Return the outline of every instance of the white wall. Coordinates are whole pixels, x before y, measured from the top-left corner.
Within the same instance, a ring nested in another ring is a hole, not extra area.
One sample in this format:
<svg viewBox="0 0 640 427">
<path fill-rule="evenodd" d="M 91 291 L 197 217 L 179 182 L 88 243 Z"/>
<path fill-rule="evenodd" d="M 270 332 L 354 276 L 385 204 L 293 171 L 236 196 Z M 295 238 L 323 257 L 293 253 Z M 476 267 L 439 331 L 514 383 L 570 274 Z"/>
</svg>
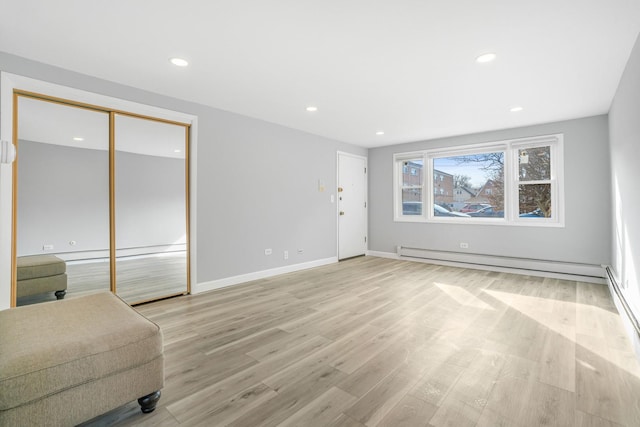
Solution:
<svg viewBox="0 0 640 427">
<path fill-rule="evenodd" d="M 186 242 L 186 222 L 185 159 L 161 157 L 116 151 L 115 168 L 116 244 L 117 249 L 140 248 L 140 253 L 151 253 L 166 246 L 176 245 L 175 250 Z"/>
<path fill-rule="evenodd" d="M 634 310 L 636 317 L 640 319 L 640 149 L 640 37 L 633 50 L 611 106 L 609 116 L 613 220 L 611 251 L 612 265 L 627 300 Z"/>
<path fill-rule="evenodd" d="M 210 282 L 257 272 L 334 259 L 337 255 L 337 225 L 335 204 L 331 203 L 330 196 L 336 187 L 336 151 L 343 151 L 366 156 L 365 149 L 205 106 L 152 93 L 68 71 L 0 52 L 0 70 L 61 85 L 198 116 L 197 138 L 198 142 L 195 164 L 197 186 L 192 199 L 198 226 L 195 238 L 197 249 L 196 272 L 197 282 L 191 287 L 196 291 Z M 7 230 L 0 228 L 0 267 L 6 267 Z M 0 184 L 0 199 L 7 200 L 6 184 L 10 177 L 3 166 Z M 9 291 L 7 282 L 0 280 L 0 309 L 4 304 Z M 322 180 L 327 190 L 320 193 L 317 180 Z M 285 261 L 281 253 L 287 249 L 292 255 Z M 273 256 L 264 255 L 264 248 L 273 248 Z M 299 248 L 305 251 L 299 255 L 295 252 Z"/>
<path fill-rule="evenodd" d="M 101 255 L 108 256 L 109 244 L 109 156 L 107 151 L 77 148 L 30 141 L 19 141 L 18 193 L 17 250 L 18 256 L 46 253 L 65 254 L 64 259 L 79 259 Z M 157 157 L 117 151 L 116 156 L 116 240 L 118 249 L 171 245 L 185 242 L 186 218 L 184 180 L 185 168 L 183 159 Z M 43 245 L 54 245 L 52 250 L 43 251 Z"/>
<path fill-rule="evenodd" d="M 589 118 L 433 140 L 373 149 L 369 150 L 369 238 L 369 250 L 394 253 L 397 245 L 443 251 L 460 251 L 459 242 L 469 242 L 469 253 L 599 265 L 607 263 L 610 259 L 609 242 L 610 231 L 608 141 L 607 116 L 598 116 Z M 565 228 L 553 228 L 513 226 L 456 224 L 402 223 L 393 221 L 393 154 L 431 148 L 449 147 L 558 133 L 564 133 Z"/>
</svg>

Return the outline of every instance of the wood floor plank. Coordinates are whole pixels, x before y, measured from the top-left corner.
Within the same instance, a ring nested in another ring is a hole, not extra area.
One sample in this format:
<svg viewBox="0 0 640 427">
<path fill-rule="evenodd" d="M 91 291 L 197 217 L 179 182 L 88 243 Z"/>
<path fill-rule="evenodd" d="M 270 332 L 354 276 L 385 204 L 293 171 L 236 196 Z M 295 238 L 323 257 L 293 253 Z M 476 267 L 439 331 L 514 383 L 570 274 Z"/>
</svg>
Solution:
<svg viewBox="0 0 640 427">
<path fill-rule="evenodd" d="M 606 339 L 585 335 L 578 335 L 578 341 L 576 349 L 576 409 L 611 422 L 627 425 L 632 425 L 640 419 L 640 402 L 638 398 L 638 389 L 640 385 L 640 378 L 636 375 L 635 362 L 631 369 L 620 363 L 620 359 L 616 358 L 614 354 L 617 350 L 608 348 Z"/>
<path fill-rule="evenodd" d="M 284 368 L 298 360 L 305 357 L 330 343 L 326 338 L 317 336 L 294 347 L 264 362 L 253 365 L 247 369 L 229 375 L 213 384 L 191 393 L 180 392 L 180 389 L 174 392 L 177 400 L 167 407 L 172 413 L 178 415 L 183 412 L 193 411 L 198 412 L 205 411 L 211 406 L 211 402 L 224 402 L 241 392 L 262 382 L 263 379 Z"/>
<path fill-rule="evenodd" d="M 420 427 L 427 426 L 430 420 L 437 409 L 437 406 L 406 394 L 399 402 L 377 425 L 380 427 Z"/>
<path fill-rule="evenodd" d="M 477 422 L 486 405 L 495 384 L 505 363 L 505 357 L 501 354 L 489 352 L 481 352 L 469 367 L 462 372 L 443 400 L 430 422 L 434 427 L 451 425 L 462 426 L 474 426 Z"/>
<path fill-rule="evenodd" d="M 361 340 L 365 340 L 379 332 L 376 327 L 365 325 L 339 340 L 335 341 L 319 350 L 305 357 L 274 374 L 262 380 L 265 383 L 277 391 L 284 386 L 293 382 L 299 377 L 320 368 L 321 369 L 325 366 L 329 366 L 333 368 L 334 361 L 344 353 L 350 351 L 350 349 L 358 345 Z"/>
<path fill-rule="evenodd" d="M 526 381 L 514 378 L 504 378 L 497 382 L 494 389 L 485 406 L 488 413 L 494 414 L 495 418 L 490 419 L 494 423 L 498 420 L 508 420 L 511 425 L 526 426 L 573 426 L 575 421 L 575 402 L 573 393 L 565 390 L 535 381 Z M 481 419 L 478 424 L 485 425 L 485 420 Z"/>
<path fill-rule="evenodd" d="M 227 425 L 262 404 L 276 397 L 277 393 L 261 382 L 253 386 L 239 392 L 235 395 L 225 400 L 218 400 L 208 405 L 200 410 L 193 410 L 181 411 L 175 414 L 175 418 L 179 421 L 181 425 L 192 426 L 196 426 Z"/>
<path fill-rule="evenodd" d="M 135 401 L 86 423 L 86 426 L 136 425 L 181 426 L 317 426 L 321 427 L 426 426 L 487 427 L 586 426 L 637 427 L 640 416 L 640 365 L 631 348 L 606 286 L 370 257 L 363 257 L 321 267 L 262 279 L 229 288 L 147 304 L 135 308 L 161 326 L 165 339 L 165 385 L 157 410 L 150 415 L 142 415 Z"/>
<path fill-rule="evenodd" d="M 358 397 L 362 397 L 386 377 L 394 372 L 401 364 L 406 363 L 408 356 L 408 350 L 402 347 L 398 348 L 390 347 L 377 355 L 362 366 L 340 383 L 338 387 L 351 394 Z"/>
<path fill-rule="evenodd" d="M 439 363 L 435 362 L 430 368 L 419 380 L 409 393 L 412 396 L 436 406 L 440 405 L 443 400 L 462 374 L 465 368 L 460 366 L 447 363 Z"/>
<path fill-rule="evenodd" d="M 341 414 L 335 419 L 330 423 L 323 427 L 365 427 L 363 424 L 344 414 Z M 322 426 L 317 426 L 320 427 Z"/>
<path fill-rule="evenodd" d="M 615 423 L 611 422 L 595 416 L 576 410 L 575 415 L 575 427 L 619 427 L 622 425 Z"/>
<path fill-rule="evenodd" d="M 252 426 L 259 427 L 276 426 L 290 417 L 337 384 L 346 375 L 328 365 L 323 365 L 318 369 L 304 375 L 294 382 L 286 385 L 275 397 L 260 405 L 235 420 L 227 425 L 238 427 Z"/>
<path fill-rule="evenodd" d="M 357 400 L 355 397 L 335 387 L 333 387 L 324 393 L 277 426 L 281 427 L 315 426 L 324 426 L 328 425 L 338 417 Z"/>
<path fill-rule="evenodd" d="M 355 403 L 352 407 L 345 411 L 346 414 L 358 421 L 370 427 L 378 425 L 387 415 L 405 396 L 417 381 L 410 371 L 401 366 L 378 383 Z"/>
<path fill-rule="evenodd" d="M 539 369 L 539 381 L 543 383 L 567 390 L 573 392 L 575 391 L 576 355 L 575 341 L 569 339 L 563 335 L 553 332 L 546 334 L 540 361 L 538 365 Z"/>
</svg>

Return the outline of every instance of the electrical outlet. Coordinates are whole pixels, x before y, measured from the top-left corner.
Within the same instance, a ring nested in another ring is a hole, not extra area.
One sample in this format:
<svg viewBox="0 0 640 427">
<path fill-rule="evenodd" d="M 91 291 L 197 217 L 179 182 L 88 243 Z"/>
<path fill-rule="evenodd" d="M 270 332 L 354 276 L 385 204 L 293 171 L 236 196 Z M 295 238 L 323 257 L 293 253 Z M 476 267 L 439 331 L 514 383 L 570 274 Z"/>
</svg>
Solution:
<svg viewBox="0 0 640 427">
<path fill-rule="evenodd" d="M 284 258 L 286 261 L 289 257 L 289 253 L 286 249 L 284 252 Z"/>
<path fill-rule="evenodd" d="M 469 248 L 469 244 L 465 242 L 461 242 L 460 244 L 460 248 L 464 249 L 468 249 Z"/>
<path fill-rule="evenodd" d="M 304 253 L 304 249 L 298 249 L 297 252 L 300 256 L 302 254 Z"/>
<path fill-rule="evenodd" d="M 271 255 L 272 253 L 272 249 L 270 248 L 268 248 L 264 250 L 264 254 L 267 256 Z"/>
<path fill-rule="evenodd" d="M 54 249 L 54 245 L 50 244 L 45 244 L 44 246 L 43 244 L 42 250 L 45 251 L 49 251 Z"/>
</svg>

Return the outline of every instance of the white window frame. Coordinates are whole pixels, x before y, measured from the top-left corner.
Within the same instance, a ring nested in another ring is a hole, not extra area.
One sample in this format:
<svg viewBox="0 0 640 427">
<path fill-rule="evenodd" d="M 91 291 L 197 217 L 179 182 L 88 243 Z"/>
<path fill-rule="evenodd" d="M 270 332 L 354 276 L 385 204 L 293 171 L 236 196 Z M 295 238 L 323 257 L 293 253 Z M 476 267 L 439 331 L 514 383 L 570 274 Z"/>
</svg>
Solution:
<svg viewBox="0 0 640 427">
<path fill-rule="evenodd" d="M 394 154 L 394 174 L 393 178 L 394 182 L 394 220 L 402 222 L 423 222 L 425 201 L 427 200 L 426 193 L 425 195 L 426 189 L 424 183 L 426 166 L 424 152 L 415 152 Z M 422 175 L 421 199 L 422 201 L 422 215 L 403 215 L 402 204 L 402 191 L 404 187 L 403 184 L 403 162 L 414 160 L 416 159 L 422 159 L 424 169 Z M 418 221 L 414 220 L 417 216 Z"/>
<path fill-rule="evenodd" d="M 394 168 L 394 222 L 416 222 L 497 225 L 522 226 L 564 227 L 564 183 L 563 134 L 549 135 L 461 146 L 393 154 Z M 505 195 L 504 206 L 505 218 L 465 218 L 434 216 L 433 211 L 434 196 L 437 189 L 433 184 L 437 179 L 434 174 L 433 160 L 437 158 L 461 156 L 504 151 L 504 191 Z M 418 159 L 423 160 L 422 187 L 422 215 L 402 215 L 402 161 Z M 528 218 L 519 216 L 519 184 L 551 184 L 551 194 L 552 218 Z M 534 148 L 550 146 L 551 165 L 550 170 L 551 176 L 549 180 L 519 181 L 519 164 L 518 153 L 520 149 Z M 430 179 L 426 182 L 427 177 L 435 177 Z"/>
<path fill-rule="evenodd" d="M 511 155 L 511 170 L 512 192 L 514 195 L 511 200 L 512 210 L 515 214 L 513 221 L 521 225 L 538 225 L 564 227 L 564 183 L 563 134 L 558 134 L 513 141 Z M 519 217 L 519 184 L 551 184 L 551 196 L 552 218 L 523 218 Z M 524 149 L 534 148 L 550 146 L 550 179 L 546 180 L 520 181 L 519 161 L 518 154 L 519 150 Z"/>
</svg>

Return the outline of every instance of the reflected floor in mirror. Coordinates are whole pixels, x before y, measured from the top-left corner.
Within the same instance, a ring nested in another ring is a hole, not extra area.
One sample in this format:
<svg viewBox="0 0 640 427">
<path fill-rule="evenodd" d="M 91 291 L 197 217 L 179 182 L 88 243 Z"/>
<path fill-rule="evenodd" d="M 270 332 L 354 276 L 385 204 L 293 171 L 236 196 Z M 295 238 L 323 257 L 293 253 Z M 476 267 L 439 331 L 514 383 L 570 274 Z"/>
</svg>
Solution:
<svg viewBox="0 0 640 427">
<path fill-rule="evenodd" d="M 117 259 L 116 263 L 117 279 L 117 294 L 127 302 L 134 303 L 179 293 L 186 292 L 186 252 L 173 252 L 141 257 L 125 257 Z M 68 277 L 66 298 L 71 298 L 101 290 L 109 290 L 109 260 L 100 260 L 93 262 L 68 262 L 66 268 Z M 53 293 L 47 293 L 18 298 L 17 306 L 57 300 Z"/>
</svg>

